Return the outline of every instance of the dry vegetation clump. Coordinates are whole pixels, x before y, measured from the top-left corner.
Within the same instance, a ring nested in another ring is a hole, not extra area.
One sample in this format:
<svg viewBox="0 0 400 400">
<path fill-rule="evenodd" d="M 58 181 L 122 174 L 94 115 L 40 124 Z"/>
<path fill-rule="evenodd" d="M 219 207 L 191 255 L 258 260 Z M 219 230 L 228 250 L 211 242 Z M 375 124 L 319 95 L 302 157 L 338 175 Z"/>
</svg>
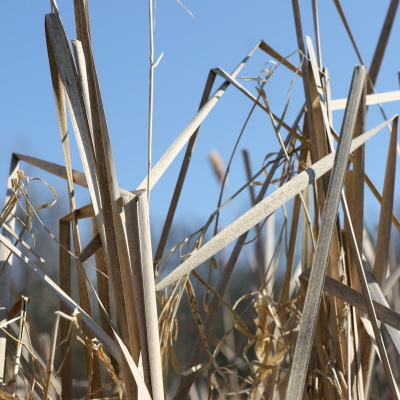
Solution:
<svg viewBox="0 0 400 400">
<path fill-rule="evenodd" d="M 155 165 L 151 168 L 151 122 L 149 128 L 149 174 L 135 191 L 119 188 L 92 50 L 87 0 L 74 1 L 77 39 L 69 46 L 55 1 L 45 19 L 46 42 L 65 164 L 60 166 L 22 154 L 13 154 L 5 208 L 1 211 L 0 342 L 0 399 L 74 399 L 75 365 L 85 364 L 85 398 L 102 399 L 226 398 L 239 399 L 342 399 L 397 398 L 400 364 L 399 268 L 391 247 L 400 224 L 393 213 L 397 144 L 398 116 L 384 118 L 384 122 L 370 130 L 366 129 L 367 105 L 399 99 L 399 92 L 374 94 L 374 86 L 390 30 L 393 10 L 388 13 L 369 74 L 365 66 L 355 66 L 347 100 L 331 100 L 329 73 L 321 65 L 310 38 L 303 39 L 298 2 L 293 3 L 299 50 L 286 58 L 260 40 L 231 75 L 219 68 L 210 71 L 198 113 Z M 235 87 L 254 103 L 226 168 L 217 153 L 210 153 L 210 162 L 222 187 L 216 210 L 201 228 L 166 249 L 174 216 L 201 124 L 229 86 Z M 17 258 L 61 303 L 54 314 L 51 338 L 43 354 L 35 348 L 34 325 L 25 293 L 10 308 L 11 268 Z M 249 119 L 257 108 L 267 113 L 279 146 L 266 156 L 259 171 L 251 171 L 249 152 L 242 151 L 247 180 L 228 200 L 223 200 L 231 163 Z M 69 215 L 58 216 L 59 234 L 52 234 L 36 211 L 51 207 L 58 198 L 53 188 L 40 180 L 55 197 L 53 202 L 33 207 L 28 188 L 29 179 L 19 167 L 22 162 L 56 175 L 68 181 Z M 162 233 L 153 256 L 149 212 L 150 191 L 186 144 L 186 152 Z M 390 139 L 382 194 L 365 172 L 365 143 L 383 130 L 390 130 Z M 35 235 L 36 229 L 44 229 L 59 248 L 59 283 L 55 282 L 40 269 L 44 259 L 24 238 Z M 284 110 L 279 116 L 274 112 L 265 86 L 280 68 L 291 72 L 292 78 Z M 236 78 L 256 50 L 273 58 L 252 81 L 257 82 L 255 96 Z M 365 227 L 364 202 L 366 184 L 382 206 L 375 244 Z M 224 229 L 219 229 L 220 212 L 242 193 L 248 191 L 253 205 Z M 72 170 L 67 123 L 67 107 L 85 172 Z M 94 233 L 86 247 L 82 245 L 79 222 L 89 218 Z M 76 184 L 89 189 L 91 203 L 78 207 L 74 194 Z M 339 134 L 332 124 L 332 110 L 345 109 Z M 303 88 L 301 102 L 294 102 L 290 96 L 295 83 Z M 250 272 L 240 266 L 244 251 L 251 264 Z M 212 92 L 216 76 L 224 78 L 222 85 Z M 289 106 L 298 108 L 294 120 L 288 113 Z M 95 268 L 96 276 L 87 274 L 88 267 Z M 335 2 L 344 22 L 340 2 Z M 94 255 L 95 266 L 87 261 Z M 282 217 L 273 217 L 282 209 Z"/>
</svg>

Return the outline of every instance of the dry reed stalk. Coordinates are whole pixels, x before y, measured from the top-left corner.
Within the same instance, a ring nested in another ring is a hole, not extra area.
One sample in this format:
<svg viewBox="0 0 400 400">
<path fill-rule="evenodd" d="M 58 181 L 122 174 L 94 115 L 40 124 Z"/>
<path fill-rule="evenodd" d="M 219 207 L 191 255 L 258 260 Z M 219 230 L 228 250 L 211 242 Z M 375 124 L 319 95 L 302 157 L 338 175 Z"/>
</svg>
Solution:
<svg viewBox="0 0 400 400">
<path fill-rule="evenodd" d="M 346 220 L 349 225 L 351 245 L 352 249 L 356 256 L 356 263 L 366 304 L 367 306 L 369 316 L 372 323 L 375 338 L 377 342 L 381 361 L 383 365 L 390 389 L 393 398 L 399 398 L 399 392 L 391 370 L 388 358 L 379 327 L 377 321 L 373 304 L 366 277 L 364 272 L 360 255 L 358 249 L 354 232 L 352 228 L 349 214 L 346 202 L 343 195 L 342 200 L 344 207 Z M 396 128 L 396 134 L 392 136 L 397 136 L 397 126 Z M 396 125 L 397 125 L 397 121 L 395 121 Z"/>
<path fill-rule="evenodd" d="M 297 399 L 302 397 L 306 374 L 306 368 L 308 364 L 311 351 L 316 320 L 318 313 L 326 271 L 329 253 L 340 196 L 346 169 L 348 156 L 350 152 L 351 140 L 353 135 L 365 80 L 366 70 L 362 67 L 356 67 L 354 72 L 350 90 L 348 104 L 346 109 L 339 142 L 330 183 L 318 238 L 314 260 L 301 321 L 299 336 L 294 356 L 290 377 L 287 395 L 288 399 Z"/>
<path fill-rule="evenodd" d="M 353 226 L 355 238 L 359 252 L 362 248 L 362 242 L 364 222 L 364 185 L 365 145 L 354 152 L 352 157 L 353 167 L 352 171 L 348 170 L 346 177 L 345 188 L 346 198 L 348 199 L 349 213 Z M 347 320 L 348 330 L 347 346 L 348 352 L 348 365 L 347 370 L 349 394 L 356 398 L 364 399 L 364 395 L 363 378 L 361 364 L 360 323 L 360 312 L 356 311 L 354 307 L 351 307 Z M 347 251 L 347 269 L 346 274 L 348 278 L 349 285 L 359 291 L 361 291 L 361 287 L 354 259 Z M 354 133 L 354 137 L 358 137 L 366 128 L 366 105 L 362 104 L 359 112 L 363 114 L 358 117 Z M 347 248 L 347 230 L 348 232 L 347 223 L 345 223 L 344 242 L 344 247 Z M 366 100 L 363 95 L 362 102 Z"/>
<path fill-rule="evenodd" d="M 149 73 L 149 89 L 148 112 L 148 152 L 147 156 L 148 160 L 147 171 L 147 197 L 150 204 L 150 186 L 149 181 L 150 177 L 150 173 L 152 165 L 152 151 L 153 129 L 154 89 L 154 70 L 160 60 L 160 59 L 154 64 L 154 31 L 155 19 L 153 16 L 153 0 L 149 0 L 149 47 L 150 53 L 149 60 L 150 64 Z"/>
<path fill-rule="evenodd" d="M 139 223 L 140 241 L 141 255 L 142 257 L 144 300 L 146 319 L 147 341 L 151 379 L 152 394 L 154 400 L 164 400 L 164 390 L 160 349 L 160 344 L 156 298 L 155 289 L 153 264 L 152 253 L 149 215 L 148 199 L 143 196 L 139 197 L 138 210 L 139 208 Z"/>
<path fill-rule="evenodd" d="M 144 381 L 150 393 L 151 393 L 151 379 L 149 353 L 148 344 L 146 322 L 146 313 L 144 295 L 142 258 L 141 257 L 142 252 L 140 240 L 138 209 L 138 202 L 136 198 L 126 204 L 125 208 L 127 237 L 132 269 L 135 300 L 136 309 L 136 313 L 138 320 L 138 325 L 140 341 L 141 355 L 143 370 Z"/>
<path fill-rule="evenodd" d="M 397 119 L 393 122 L 391 138 L 389 146 L 386 168 L 382 197 L 381 208 L 377 238 L 375 262 L 373 268 L 375 277 L 380 286 L 384 289 L 384 284 L 386 279 L 388 262 L 390 238 L 394 200 L 394 187 L 393 182 L 395 181 L 396 165 L 397 153 L 396 155 L 397 133 Z"/>
<path fill-rule="evenodd" d="M 381 210 L 378 230 L 374 268 L 374 275 L 379 285 L 383 288 L 386 279 L 390 240 L 391 232 L 394 197 L 394 185 L 396 161 L 397 127 L 397 120 L 393 123 L 385 176 L 384 187 L 382 195 Z M 375 350 L 372 346 L 370 350 L 369 363 L 365 367 L 366 371 L 365 384 L 367 387 L 367 393 L 369 392 L 370 382 L 370 375 L 372 372 Z M 392 384 L 391 389 L 393 395 L 395 389 Z M 390 373 L 385 371 L 387 375 Z"/>
<path fill-rule="evenodd" d="M 317 54 L 317 61 L 318 59 L 317 65 L 320 70 L 323 66 L 322 59 L 321 42 L 320 37 L 319 20 L 318 9 L 317 0 L 312 0 L 313 15 L 314 29 L 315 38 L 316 42 Z"/>
<path fill-rule="evenodd" d="M 344 25 L 355 51 L 360 62 L 360 64 L 365 65 L 365 63 L 364 63 L 357 45 L 345 15 L 343 9 L 339 0 L 334 0 L 335 5 L 337 9 L 341 19 Z"/>
<path fill-rule="evenodd" d="M 399 1 L 391 1 L 368 76 L 364 67 L 356 67 L 348 99 L 331 100 L 329 74 L 322 64 L 317 1 L 312 0 L 316 51 L 310 38 L 303 36 L 298 0 L 292 1 L 301 67 L 294 65 L 263 41 L 259 41 L 231 75 L 220 68 L 210 70 L 197 114 L 151 170 L 153 74 L 158 61 L 154 63 L 152 0 L 149 0 L 150 34 L 150 67 L 148 145 L 148 173 L 137 191 L 130 192 L 118 187 L 113 155 L 92 50 L 88 0 L 74 0 L 77 40 L 73 41 L 74 61 L 61 21 L 56 1 L 52 1 L 52 14 L 46 15 L 46 36 L 51 74 L 66 167 L 18 154 L 13 157 L 12 171 L 23 160 L 67 180 L 70 213 L 60 219 L 60 288 L 31 261 L 31 255 L 43 263 L 42 258 L 21 238 L 35 212 L 26 197 L 28 218 L 20 235 L 14 232 L 14 218 L 8 220 L 0 237 L 2 258 L 14 254 L 61 300 L 61 312 L 80 312 L 84 326 L 71 337 L 69 324 L 61 324 L 61 337 L 69 339 L 61 345 L 62 398 L 71 399 L 70 346 L 75 335 L 86 346 L 88 376 L 87 398 L 102 396 L 103 387 L 97 365 L 102 361 L 122 397 L 124 388 L 128 399 L 164 399 L 169 387 L 164 387 L 169 361 L 181 377 L 175 399 L 186 399 L 194 380 L 206 371 L 208 376 L 208 397 L 287 398 L 362 399 L 370 397 L 376 353 L 380 356 L 392 397 L 398 398 L 397 380 L 399 370 L 385 348 L 377 319 L 383 322 L 382 328 L 396 355 L 400 354 L 399 315 L 392 306 L 400 294 L 397 282 L 400 273 L 394 256 L 389 260 L 392 223 L 400 231 L 400 224 L 393 212 L 397 133 L 397 117 L 392 118 L 366 133 L 366 105 L 398 100 L 400 91 L 375 94 L 374 87 Z M 252 101 L 252 109 L 240 134 L 223 177 L 218 207 L 204 227 L 164 254 L 165 247 L 201 124 L 230 84 Z M 276 115 L 263 87 L 267 79 L 245 78 L 259 81 L 257 98 L 236 79 L 238 74 L 258 47 L 302 79 L 305 102 L 293 124 L 289 124 L 287 114 L 294 77 L 282 115 Z M 280 145 L 280 152 L 267 156 L 262 169 L 252 177 L 249 157 L 245 157 L 247 183 L 223 204 L 223 190 L 236 149 L 247 122 L 258 107 L 268 114 Z M 187 147 L 156 254 L 153 261 L 149 214 L 149 202 L 151 190 L 187 142 Z M 364 171 L 364 143 L 386 126 L 392 131 L 382 196 Z M 258 288 L 236 300 L 227 289 L 242 248 L 256 240 Z M 184 372 L 172 341 L 178 334 L 178 319 L 184 291 L 188 293 L 189 305 L 199 333 Z M 204 244 L 205 233 L 214 221 L 218 225 L 219 212 L 248 186 L 250 191 L 251 208 Z M 364 233 L 364 181 L 382 205 L 376 250 Z M 216 289 L 194 270 L 209 259 L 211 269 L 222 266 L 215 254 L 237 239 Z M 56 343 L 54 332 L 45 383 L 45 368 L 40 365 L 37 376 L 30 370 L 30 389 L 47 397 Z M 65 102 L 69 111 L 85 173 L 72 170 L 68 140 Z M 155 285 L 161 264 L 186 244 L 187 253 L 173 271 Z M 201 314 L 190 271 L 213 297 L 209 305 L 206 296 L 205 319 Z M 81 249 L 78 219 L 82 218 L 93 218 L 93 237 L 85 248 Z M 71 298 L 70 255 L 75 257 L 78 274 L 80 307 Z M 266 233 L 266 243 L 262 231 L 265 220 L 282 206 L 284 222 Z M 89 189 L 91 203 L 78 209 L 73 194 L 75 183 Z M 98 295 L 82 266 L 94 253 L 96 257 Z M 103 329 L 91 318 L 87 283 L 97 298 Z M 333 127 L 332 110 L 346 108 L 340 140 Z M 339 0 L 334 1 L 358 56 L 362 60 Z M 214 337 L 210 332 L 219 328 L 217 312 L 223 304 L 223 336 Z M 107 277 L 112 289 L 118 333 L 112 322 Z M 276 287 L 279 259 L 284 260 L 286 268 L 281 287 Z M 29 363 L 21 356 L 19 364 L 22 377 L 28 376 Z M 305 298 L 291 290 L 301 269 L 300 285 Z M 5 340 L 0 339 L 0 373 L 5 361 Z M 17 240 L 30 255 L 26 256 L 6 237 L 6 233 Z M 337 215 L 340 196 L 345 217 L 344 230 Z M 212 95 L 212 88 L 217 74 L 225 80 Z M 1 226 L 15 204 L 10 203 L 0 218 Z M 255 226 L 257 231 L 254 239 L 246 242 L 248 233 Z M 0 328 L 8 327 L 13 317 L 0 320 Z M 270 184 L 276 184 L 277 190 L 264 199 Z M 289 133 L 284 144 L 279 133 L 282 128 Z M 300 264 L 295 268 L 296 254 L 301 246 Z M 293 200 L 293 212 L 287 216 L 288 201 Z M 138 370 L 139 354 L 142 361 L 143 379 Z M 70 252 L 70 226 L 75 253 Z M 262 183 L 254 181 L 263 173 L 267 176 Z M 253 190 L 256 184 L 262 185 L 257 197 Z M 205 349 L 208 361 L 200 363 Z M 19 338 L 17 348 L 27 347 Z M 340 141 L 336 153 L 333 138 Z M 112 360 L 100 349 L 103 344 Z M 263 245 L 272 247 L 265 255 Z M 376 281 L 369 269 L 373 264 Z M 391 276 L 386 276 L 390 260 Z M 160 316 L 157 311 L 157 299 L 160 303 Z M 275 241 L 275 228 L 280 230 Z M 189 243 L 197 237 L 195 245 Z"/>
<path fill-rule="evenodd" d="M 298 0 L 292 0 L 292 4 L 295 24 L 298 47 L 300 54 L 300 62 L 302 66 L 304 93 L 306 102 L 308 127 L 308 131 L 310 136 L 311 148 L 311 157 L 313 164 L 327 154 L 325 138 L 322 134 L 317 134 L 324 131 L 318 131 L 313 110 L 314 106 L 313 102 L 314 98 L 311 91 L 312 87 L 311 84 L 309 67 L 307 61 L 303 67 L 303 58 L 306 53 L 304 42 L 303 35 L 300 11 Z M 324 192 L 327 188 L 327 179 L 325 178 L 317 182 L 318 207 L 322 216 L 322 209 L 325 203 Z"/>
<path fill-rule="evenodd" d="M 10 299 L 11 278 L 12 258 L 13 260 L 12 253 L 2 244 L 0 244 L 0 305 L 1 303 L 0 312 L 0 324 L 4 323 L 7 319 L 8 310 Z M 14 194 L 12 184 L 12 179 L 14 179 L 19 168 L 18 160 L 13 154 L 11 161 L 9 176 L 7 184 L 7 192 L 5 198 L 5 205 L 9 202 Z M 6 337 L 4 333 L 0 331 L 0 386 L 5 385 L 5 374 L 6 352 Z M 4 222 L 9 226 L 12 231 L 15 229 L 15 218 L 7 218 Z M 3 225 L 2 233 L 11 240 L 11 235 L 6 233 Z"/>
<path fill-rule="evenodd" d="M 13 395 L 15 395 L 15 391 L 17 379 L 20 367 L 20 363 L 22 348 L 23 333 L 25 328 L 26 318 L 26 306 L 30 299 L 23 297 L 21 299 L 21 308 L 20 312 L 21 312 L 19 323 L 18 338 L 17 346 L 14 359 L 13 381 L 14 381 L 13 387 L 11 391 Z"/>
<path fill-rule="evenodd" d="M 70 204 L 70 211 L 73 215 L 76 210 L 76 202 L 72 174 L 72 168 L 69 142 L 65 99 L 65 95 L 62 82 L 58 74 L 56 62 L 51 51 L 49 54 L 49 59 L 53 88 L 60 133 L 63 150 L 67 176 L 69 206 Z M 79 297 L 81 307 L 91 316 L 92 314 L 88 291 L 81 261 L 77 258 L 75 261 L 78 279 Z M 75 254 L 79 257 L 81 253 L 81 242 L 78 221 L 74 218 L 72 221 L 72 228 L 74 248 Z M 102 386 L 98 361 L 96 359 L 94 366 L 93 389 L 97 389 Z M 86 360 L 88 375 L 91 370 L 89 366 L 91 359 L 89 352 L 86 348 L 85 351 Z M 85 334 L 90 337 L 90 333 L 85 327 Z"/>
<path fill-rule="evenodd" d="M 256 250 L 258 266 L 257 271 L 259 280 L 261 282 L 265 263 L 265 258 L 263 245 L 262 240 L 262 232 L 261 234 L 262 226 L 259 224 L 257 224 L 256 227 L 257 232 L 259 232 L 258 237 L 256 244 Z M 251 182 L 253 174 L 252 174 L 250 162 L 249 154 L 247 150 L 243 150 L 242 153 L 244 158 L 247 180 Z M 254 191 L 254 186 L 249 184 L 249 188 L 251 203 L 254 206 L 256 203 L 256 197 Z"/>
<path fill-rule="evenodd" d="M 371 105 L 400 100 L 400 91 L 392 91 L 390 92 L 370 94 L 366 96 L 366 106 Z M 331 100 L 331 110 L 336 110 L 345 109 L 347 102 L 347 98 L 343 99 Z"/>
<path fill-rule="evenodd" d="M 326 279 L 324 283 L 324 290 L 333 295 L 347 302 L 354 307 L 364 312 L 368 312 L 365 300 L 363 298 L 363 294 L 336 280 L 326 275 Z M 377 316 L 382 322 L 399 330 L 400 326 L 400 322 L 399 318 L 400 314 L 391 309 L 391 308 L 382 304 L 384 302 L 373 300 L 373 304 Z M 311 269 L 309 268 L 300 275 L 300 279 L 309 280 Z"/>
<path fill-rule="evenodd" d="M 94 252 L 95 256 L 97 272 L 96 275 L 97 279 L 98 295 L 105 310 L 106 314 L 104 313 L 103 309 L 100 305 L 98 306 L 100 315 L 101 323 L 102 327 L 111 338 L 113 334 L 112 326 L 110 325 L 110 321 L 108 317 L 111 315 L 110 297 L 107 273 L 107 269 L 105 260 L 104 251 L 101 245 L 101 241 L 98 232 L 97 224 L 96 219 L 92 216 L 92 224 L 94 240 L 97 237 L 99 241 L 99 248 Z M 115 371 L 118 371 L 118 365 L 113 358 L 111 361 Z M 84 253 L 82 251 L 81 255 Z"/>
<path fill-rule="evenodd" d="M 23 161 L 29 164 L 37 167 L 49 173 L 60 177 L 67 180 L 67 171 L 65 167 L 60 165 L 36 158 L 24 155 L 18 153 L 14 153 L 14 155 L 19 161 Z M 87 188 L 89 188 L 85 174 L 79 171 L 72 170 L 72 174 L 73 182 L 78 185 Z M 119 188 L 120 197 L 133 194 L 139 195 L 143 192 L 138 190 L 129 191 L 123 188 Z M 93 207 L 92 203 L 90 206 Z"/>
<path fill-rule="evenodd" d="M 85 104 L 85 108 L 87 113 L 88 122 L 91 129 L 92 141 L 93 139 L 93 127 L 92 123 L 90 102 L 89 95 L 89 88 L 87 75 L 86 70 L 86 63 L 82 45 L 82 42 L 79 40 L 73 40 L 72 42 L 75 58 L 78 73 L 82 90 L 83 98 Z"/>
<path fill-rule="evenodd" d="M 302 73 L 300 69 L 296 66 L 286 59 L 288 58 L 283 56 L 275 50 L 263 40 L 262 39 L 259 45 L 260 49 L 275 59 L 280 63 L 281 63 L 285 66 L 290 70 L 302 77 Z"/>
<path fill-rule="evenodd" d="M 64 291 L 67 295 L 71 297 L 71 259 L 69 253 L 63 249 L 65 248 L 69 250 L 71 249 L 70 227 L 70 223 L 60 220 L 59 223 L 59 238 L 61 246 L 59 255 L 60 259 L 59 261 L 60 269 L 60 289 Z M 72 379 L 71 356 L 68 350 L 68 343 L 61 344 L 61 359 L 64 360 L 64 364 L 61 375 L 62 391 L 62 398 L 66 400 L 71 400 L 72 396 Z M 60 333 L 62 338 L 66 338 L 69 330 L 69 323 L 63 318 L 60 325 Z M 68 306 L 67 308 L 61 300 L 60 305 L 60 311 L 66 315 L 69 311 Z"/>
</svg>

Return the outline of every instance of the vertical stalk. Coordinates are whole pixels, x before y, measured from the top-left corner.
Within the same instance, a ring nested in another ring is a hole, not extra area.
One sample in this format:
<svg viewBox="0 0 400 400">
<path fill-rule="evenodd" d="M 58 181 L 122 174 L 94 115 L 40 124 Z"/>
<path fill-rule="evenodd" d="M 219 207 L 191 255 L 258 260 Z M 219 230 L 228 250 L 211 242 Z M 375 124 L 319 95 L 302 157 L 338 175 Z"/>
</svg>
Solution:
<svg viewBox="0 0 400 400">
<path fill-rule="evenodd" d="M 70 222 L 59 220 L 59 237 L 60 243 L 63 247 L 60 246 L 59 258 L 60 270 L 60 288 L 69 296 L 71 296 L 72 283 L 71 276 L 71 259 L 69 254 L 65 249 L 71 250 Z M 68 343 L 63 343 L 61 346 L 61 359 L 64 363 L 61 373 L 61 378 L 62 390 L 61 394 L 63 400 L 71 400 L 72 396 L 72 381 L 71 354 L 69 351 L 69 347 Z M 61 337 L 63 338 L 67 337 L 69 330 L 69 324 L 66 320 L 62 320 L 60 326 Z M 60 311 L 66 314 L 70 313 L 70 311 L 66 305 L 60 300 Z"/>
<path fill-rule="evenodd" d="M 317 52 L 317 57 L 318 65 L 319 69 L 322 69 L 322 56 L 320 42 L 319 24 L 318 13 L 318 9 L 317 0 L 312 0 L 313 13 L 314 27 L 315 38 L 316 42 Z"/>
<path fill-rule="evenodd" d="M 326 204 L 323 212 L 320 232 L 318 238 L 310 279 L 306 295 L 304 307 L 290 375 L 286 399 L 294 400 L 302 397 L 313 340 L 327 267 L 330 249 L 335 226 L 342 186 L 346 171 L 351 143 L 356 123 L 356 119 L 360 104 L 367 70 L 362 66 L 357 66 L 354 71 L 347 105 L 342 126 L 340 139 L 337 150 L 328 191 Z"/>
<path fill-rule="evenodd" d="M 164 398 L 162 367 L 159 336 L 157 307 L 154 278 L 150 229 L 149 218 L 148 199 L 143 198 L 144 194 L 139 198 L 139 221 L 140 241 L 142 262 L 145 311 L 147 334 L 147 342 L 149 355 L 149 359 L 153 400 L 163 400 Z"/>
<path fill-rule="evenodd" d="M 46 373 L 46 380 L 45 385 L 43 391 L 43 400 L 47 400 L 50 386 L 51 378 L 52 373 L 54 368 L 54 362 L 55 352 L 57 347 L 56 345 L 59 325 L 60 321 L 60 317 L 64 318 L 75 324 L 78 322 L 76 316 L 75 312 L 73 317 L 57 310 L 54 314 L 54 318 L 52 336 L 51 341 L 50 352 L 47 364 Z"/>
<path fill-rule="evenodd" d="M 148 156 L 147 191 L 147 199 L 149 203 L 149 209 L 150 207 L 150 174 L 152 162 L 152 141 L 153 119 L 153 103 L 154 81 L 154 29 L 153 6 L 153 0 L 149 0 L 149 22 L 150 44 L 150 55 L 149 62 L 150 60 L 149 81 L 149 103 L 148 126 Z"/>
<path fill-rule="evenodd" d="M 20 361 L 22 349 L 22 345 L 23 333 L 26 317 L 26 304 L 30 301 L 27 297 L 22 296 L 20 321 L 18 335 L 18 340 L 17 344 L 15 357 L 14 361 L 13 382 L 14 380 L 13 386 L 12 395 L 15 396 L 16 387 L 16 383 L 20 365 Z"/>
<path fill-rule="evenodd" d="M 136 197 L 126 204 L 125 208 L 126 222 L 126 228 L 129 252 L 130 254 L 134 293 L 135 297 L 136 313 L 138 321 L 138 325 L 143 372 L 144 381 L 151 395 L 151 377 L 149 355 L 147 338 L 146 319 L 143 280 L 143 272 L 142 268 L 140 236 L 138 214 L 138 201 Z"/>
</svg>

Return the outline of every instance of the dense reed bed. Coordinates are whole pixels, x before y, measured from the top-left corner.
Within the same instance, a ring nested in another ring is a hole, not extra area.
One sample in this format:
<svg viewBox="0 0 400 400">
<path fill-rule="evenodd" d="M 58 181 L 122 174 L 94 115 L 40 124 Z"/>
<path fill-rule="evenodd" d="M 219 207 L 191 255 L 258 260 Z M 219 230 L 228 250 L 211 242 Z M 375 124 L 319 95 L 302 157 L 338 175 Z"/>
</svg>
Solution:
<svg viewBox="0 0 400 400">
<path fill-rule="evenodd" d="M 85 390 L 87 399 L 279 399 L 343 399 L 398 398 L 400 340 L 399 269 L 395 248 L 400 224 L 393 212 L 397 148 L 398 116 L 385 116 L 383 103 L 400 99 L 400 92 L 375 93 L 374 87 L 398 3 L 392 0 L 369 71 L 364 65 L 355 66 L 347 99 L 332 100 L 329 72 L 321 63 L 317 8 L 314 0 L 316 43 L 303 35 L 298 0 L 292 2 L 299 49 L 286 58 L 261 39 L 230 74 L 219 68 L 210 70 L 198 112 L 153 167 L 151 157 L 154 53 L 151 39 L 148 148 L 148 175 L 135 190 L 119 186 L 91 42 L 88 0 L 75 0 L 76 39 L 69 44 L 55 1 L 45 19 L 45 35 L 64 162 L 63 166 L 18 153 L 12 155 L 5 205 L 0 216 L 0 272 L 0 399 L 73 399 L 76 365 L 85 364 Z M 202 122 L 228 89 L 240 91 L 253 105 L 226 168 L 217 153 L 210 153 L 210 163 L 222 188 L 216 210 L 198 230 L 171 245 L 171 227 Z M 18 259 L 41 283 L 52 302 L 60 300 L 44 360 L 32 344 L 34 321 L 29 322 L 29 299 L 25 293 L 10 307 L 13 262 Z M 232 160 L 239 148 L 241 135 L 256 109 L 266 113 L 279 146 L 266 154 L 259 171 L 252 171 L 249 150 L 242 151 L 247 181 L 226 198 L 225 190 Z M 152 237 L 149 209 L 152 188 L 186 145 L 186 150 L 159 242 Z M 37 213 L 39 209 L 50 211 L 58 196 L 54 189 L 39 179 L 43 170 L 67 180 L 69 214 L 56 216 L 60 231 L 51 233 Z M 385 163 L 382 193 L 365 172 L 365 147 L 374 135 L 391 135 Z M 53 280 L 40 269 L 45 257 L 24 240 L 34 234 L 36 227 L 45 230 L 59 248 L 59 283 Z M 282 114 L 274 112 L 265 87 L 279 69 L 289 71 L 293 78 Z M 36 208 L 31 205 L 28 181 L 21 167 L 26 163 L 35 167 L 37 180 L 54 195 L 54 201 Z M 246 79 L 254 81 L 255 95 L 237 78 L 255 52 L 263 52 L 273 60 L 267 67 L 260 66 L 260 76 Z M 253 206 L 222 229 L 218 223 L 221 212 L 242 193 L 248 192 Z M 375 241 L 368 230 L 364 205 L 367 187 L 381 206 Z M 367 107 L 380 104 L 384 122 L 371 129 L 366 128 Z M 73 170 L 69 140 L 76 140 L 84 171 Z M 291 92 L 295 81 L 302 93 L 295 119 L 287 110 L 292 103 Z M 93 234 L 87 245 L 83 247 L 80 220 L 91 220 Z M 87 188 L 91 203 L 78 206 L 74 192 L 76 185 Z M 344 115 L 339 128 L 333 125 L 332 110 L 344 109 Z M 353 37 L 339 1 L 334 1 L 347 31 Z M 251 268 L 241 266 L 244 252 Z M 96 269 L 95 279 L 86 272 L 91 266 Z M 213 88 L 217 76 L 224 80 L 219 87 Z M 72 356 L 71 346 L 79 346 L 80 351 Z M 68 131 L 68 117 L 75 135 Z M 95 266 L 87 261 L 94 255 Z"/>
</svg>

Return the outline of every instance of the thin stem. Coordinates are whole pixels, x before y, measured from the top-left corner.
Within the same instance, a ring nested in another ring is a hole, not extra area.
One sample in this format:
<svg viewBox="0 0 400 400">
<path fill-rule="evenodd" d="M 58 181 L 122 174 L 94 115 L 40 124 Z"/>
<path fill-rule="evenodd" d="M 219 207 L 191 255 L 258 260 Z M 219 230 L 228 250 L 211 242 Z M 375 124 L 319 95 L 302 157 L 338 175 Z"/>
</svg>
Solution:
<svg viewBox="0 0 400 400">
<path fill-rule="evenodd" d="M 13 379 L 14 383 L 13 384 L 13 388 L 12 392 L 13 396 L 15 396 L 16 386 L 16 382 L 18 374 L 20 367 L 20 361 L 22 349 L 23 332 L 26 319 L 26 305 L 30 300 L 22 295 L 21 301 L 22 299 L 21 308 L 21 315 L 18 335 L 18 339 L 16 352 L 14 364 Z"/>
<path fill-rule="evenodd" d="M 317 53 L 318 68 L 322 70 L 322 56 L 320 42 L 319 24 L 317 0 L 312 0 L 313 15 L 314 25 L 314 30 L 316 43 Z"/>
<path fill-rule="evenodd" d="M 153 6 L 153 0 L 149 0 L 149 22 L 150 44 L 150 56 L 149 85 L 149 103 L 148 126 L 148 156 L 147 191 L 147 198 L 150 206 L 150 174 L 152 162 L 152 142 L 153 120 L 153 103 L 154 81 L 154 29 Z"/>
</svg>

